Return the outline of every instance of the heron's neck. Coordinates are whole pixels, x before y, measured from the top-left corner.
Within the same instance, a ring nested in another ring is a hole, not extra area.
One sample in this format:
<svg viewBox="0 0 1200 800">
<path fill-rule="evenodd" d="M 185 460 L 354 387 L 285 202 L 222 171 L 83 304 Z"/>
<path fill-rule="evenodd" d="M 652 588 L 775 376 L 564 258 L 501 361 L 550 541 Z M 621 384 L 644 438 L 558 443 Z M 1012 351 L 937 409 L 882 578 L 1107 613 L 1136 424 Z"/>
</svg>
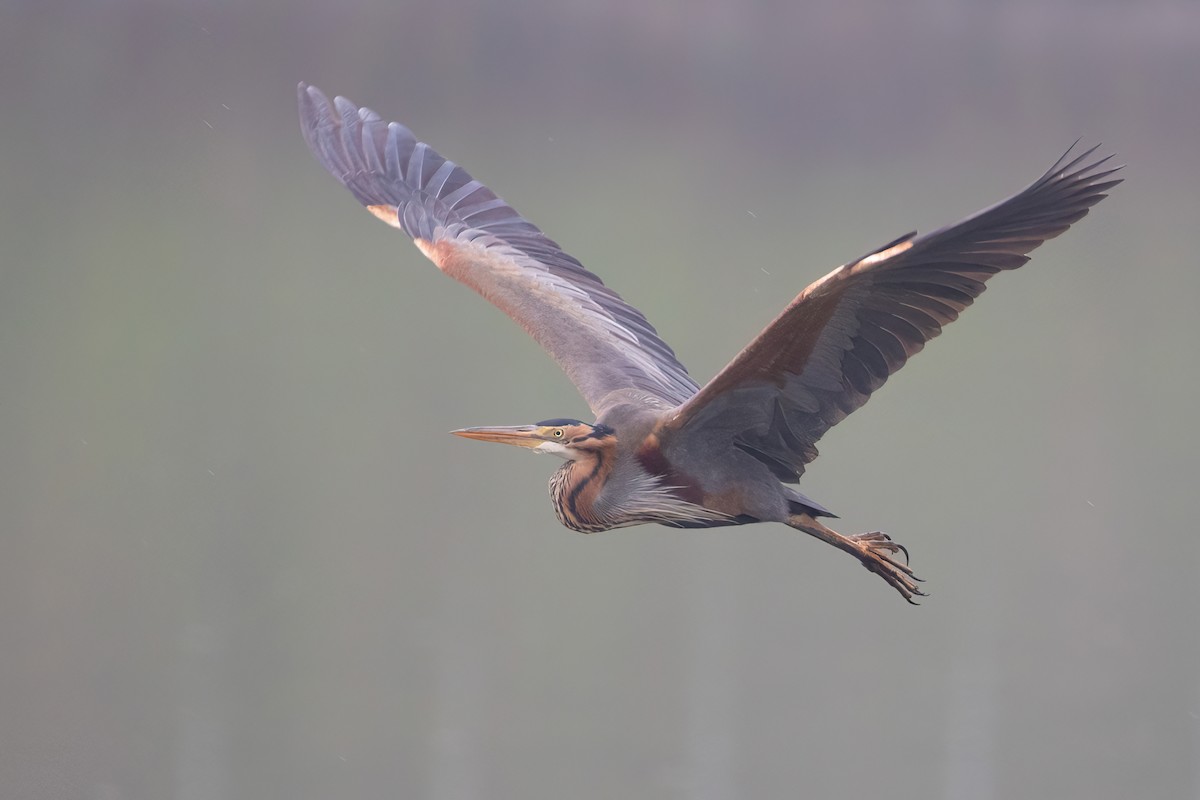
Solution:
<svg viewBox="0 0 1200 800">
<path fill-rule="evenodd" d="M 596 456 L 566 462 L 550 479 L 550 492 L 557 517 L 564 526 L 580 532 L 597 532 L 641 523 L 654 522 L 670 525 L 690 525 L 727 519 L 726 515 L 683 500 L 668 486 L 632 461 L 619 464 L 614 448 L 596 451 Z"/>
<path fill-rule="evenodd" d="M 584 532 L 602 531 L 613 527 L 600 507 L 600 498 L 611 474 L 614 461 L 613 454 L 607 450 L 594 450 L 583 458 L 567 461 L 551 478 L 550 491 L 554 507 L 559 520 L 565 527 Z"/>
</svg>

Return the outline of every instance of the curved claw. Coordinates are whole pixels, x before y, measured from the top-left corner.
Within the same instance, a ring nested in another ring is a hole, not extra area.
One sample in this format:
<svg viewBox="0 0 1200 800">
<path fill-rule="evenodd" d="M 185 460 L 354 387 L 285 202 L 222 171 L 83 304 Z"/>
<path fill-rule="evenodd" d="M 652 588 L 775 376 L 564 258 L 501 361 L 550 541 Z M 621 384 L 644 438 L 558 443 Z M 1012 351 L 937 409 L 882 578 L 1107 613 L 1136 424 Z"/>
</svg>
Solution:
<svg viewBox="0 0 1200 800">
<path fill-rule="evenodd" d="M 867 541 L 876 543 L 879 548 L 887 550 L 890 553 L 903 553 L 906 565 L 910 562 L 909 552 L 905 546 L 899 543 L 894 541 L 890 535 L 881 531 L 876 531 L 848 537 L 847 538 L 860 542 Z"/>
<path fill-rule="evenodd" d="M 916 585 L 924 580 L 915 575 L 908 565 L 909 556 L 906 547 L 893 541 L 888 534 L 879 531 L 845 537 L 857 546 L 859 559 L 868 570 L 879 575 L 911 604 L 920 605 L 912 598 L 929 596 Z M 900 562 L 891 556 L 898 553 L 903 553 L 905 563 Z"/>
<path fill-rule="evenodd" d="M 840 534 L 827 527 L 809 514 L 803 513 L 790 516 L 786 523 L 855 556 L 868 570 L 877 574 L 911 604 L 918 605 L 913 598 L 930 596 L 918 587 L 922 580 L 915 575 L 909 565 L 909 551 L 903 546 L 896 542 L 886 533 L 877 531 L 850 536 Z M 903 563 L 892 556 L 903 553 Z"/>
</svg>

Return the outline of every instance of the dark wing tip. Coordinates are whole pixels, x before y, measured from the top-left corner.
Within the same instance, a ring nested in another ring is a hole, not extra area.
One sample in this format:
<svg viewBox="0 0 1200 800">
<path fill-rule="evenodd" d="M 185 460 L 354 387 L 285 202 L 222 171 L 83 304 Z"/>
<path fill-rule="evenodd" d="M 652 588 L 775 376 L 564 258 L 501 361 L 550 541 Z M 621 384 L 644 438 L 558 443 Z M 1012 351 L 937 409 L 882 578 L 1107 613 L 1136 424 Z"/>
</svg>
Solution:
<svg viewBox="0 0 1200 800">
<path fill-rule="evenodd" d="M 301 125 L 307 140 L 311 146 L 315 146 L 315 139 L 318 131 L 337 126 L 332 114 L 333 105 L 320 89 L 304 82 L 300 82 L 297 89 L 298 101 Z M 336 100 L 344 100 L 339 96 Z"/>
<path fill-rule="evenodd" d="M 1017 197 L 1032 199 L 1036 203 L 1053 204 L 1060 209 L 1059 229 L 1052 231 L 1044 231 L 1043 240 L 1057 235 L 1086 215 L 1091 208 L 1107 196 L 1108 191 L 1123 182 L 1124 178 L 1115 175 L 1126 165 L 1110 165 L 1115 153 L 1093 158 L 1101 144 L 1097 143 L 1076 154 L 1075 150 L 1080 140 L 1076 140 L 1045 174 Z"/>
<path fill-rule="evenodd" d="M 301 127 L 307 144 L 314 155 L 329 171 L 345 183 L 350 171 L 349 155 L 337 140 L 337 131 L 341 124 L 335 115 L 334 106 L 318 88 L 301 82 L 298 87 L 298 102 Z"/>
<path fill-rule="evenodd" d="M 1058 173 L 1067 173 L 1074 169 L 1102 147 L 1102 142 L 1098 142 L 1078 153 L 1074 152 L 1083 138 L 1079 137 L 1050 168 L 1042 178 L 1050 177 Z M 1110 154 L 1094 160 L 1075 171 L 1080 175 L 1097 168 L 1114 158 L 1116 154 Z M 1120 166 L 1113 169 L 1121 169 Z"/>
<path fill-rule="evenodd" d="M 315 86 L 300 82 L 298 89 L 299 116 L 304 137 L 313 155 L 333 175 L 364 205 L 380 216 L 374 207 L 390 206 L 399 209 L 416 195 L 429 193 L 429 203 L 437 202 L 438 191 L 426 192 L 431 175 L 424 169 L 428 164 L 438 168 L 447 162 L 430 149 L 417 143 L 410 130 L 397 123 L 387 123 L 371 108 L 357 106 L 345 97 L 335 96 L 332 101 Z M 414 238 L 429 238 L 432 233 L 431 209 L 419 203 L 408 209 L 409 215 L 397 217 L 401 227 Z M 420 157 L 414 162 L 411 156 L 419 150 Z M 449 163 L 447 174 L 456 167 Z"/>
<path fill-rule="evenodd" d="M 445 266 L 437 251 L 420 245 L 442 237 L 444 247 L 463 247 L 467 241 L 484 248 L 503 246 L 528 260 L 519 267 L 530 272 L 545 293 L 566 292 L 569 304 L 580 305 L 581 297 L 596 308 L 588 312 L 600 319 L 593 328 L 613 344 L 613 354 L 631 353 L 625 366 L 605 367 L 607 375 L 625 371 L 620 380 L 632 382 L 625 385 L 645 389 L 670 402 L 680 402 L 696 390 L 695 384 L 643 315 L 625 302 L 506 202 L 456 164 L 418 140 L 408 128 L 396 122 L 386 123 L 377 113 L 337 95 L 332 101 L 316 87 L 300 82 L 297 88 L 300 123 L 307 143 L 317 160 L 377 217 L 404 230 L 438 266 Z M 525 325 L 531 324 L 529 313 L 519 316 L 466 275 L 455 275 Z M 493 284 L 513 284 L 512 274 L 486 278 Z M 612 391 L 610 386 L 603 392 L 585 396 L 593 406 Z M 547 277 L 555 285 L 553 291 L 543 285 Z M 536 297 L 522 298 L 534 308 Z M 514 253 L 502 250 L 503 257 L 512 260 Z"/>
<path fill-rule="evenodd" d="M 1103 143 L 1095 144 L 1078 153 L 1074 152 L 1082 139 L 1077 139 L 1067 150 L 1027 191 L 1053 184 L 1067 186 L 1089 197 L 1095 197 L 1097 201 L 1105 195 L 1100 194 L 1125 180 L 1120 177 L 1105 181 L 1105 179 L 1124 169 L 1126 165 L 1107 166 L 1115 156 L 1113 153 L 1089 160 L 1091 156 L 1099 150 Z"/>
</svg>

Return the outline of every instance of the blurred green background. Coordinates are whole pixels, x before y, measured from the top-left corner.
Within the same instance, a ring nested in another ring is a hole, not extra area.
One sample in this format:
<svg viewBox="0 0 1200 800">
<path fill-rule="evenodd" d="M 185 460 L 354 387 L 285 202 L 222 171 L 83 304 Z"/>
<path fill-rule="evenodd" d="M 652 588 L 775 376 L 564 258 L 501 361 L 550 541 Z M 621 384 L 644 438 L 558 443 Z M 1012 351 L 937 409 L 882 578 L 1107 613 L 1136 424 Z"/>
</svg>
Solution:
<svg viewBox="0 0 1200 800">
<path fill-rule="evenodd" d="M 1200 798 L 1200 554 L 1194 522 L 1200 277 L 1191 240 L 1200 203 L 1200 4 L 1185 2 L 682 3 L 417 0 L 405 3 L 41 2 L 9 0 L 0 11 L 0 790 L 3 798 L 732 798 Z M 780 525 L 690 533 L 649 526 L 584 537 L 557 526 L 544 487 L 555 461 L 447 437 L 450 428 L 588 415 L 569 383 L 517 326 L 430 266 L 403 237 L 372 219 L 308 154 L 298 127 L 294 85 L 303 79 L 400 120 L 504 196 L 648 315 L 703 383 L 813 278 L 907 231 L 944 225 L 1025 186 L 1079 136 L 1119 153 L 1128 181 L 1069 234 L 1045 246 L 824 441 L 801 489 L 841 514 L 842 531 L 886 529 L 907 545 L 933 596 L 916 610 L 846 556 Z"/>
</svg>

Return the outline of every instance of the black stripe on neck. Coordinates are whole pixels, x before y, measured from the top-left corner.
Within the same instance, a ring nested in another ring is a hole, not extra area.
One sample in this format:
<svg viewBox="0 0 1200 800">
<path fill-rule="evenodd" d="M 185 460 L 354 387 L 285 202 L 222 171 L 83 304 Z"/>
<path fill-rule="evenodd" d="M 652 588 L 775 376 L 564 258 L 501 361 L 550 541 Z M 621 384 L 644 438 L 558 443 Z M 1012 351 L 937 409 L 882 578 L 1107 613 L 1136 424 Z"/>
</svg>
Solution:
<svg viewBox="0 0 1200 800">
<path fill-rule="evenodd" d="M 579 480 L 571 489 L 566 496 L 566 505 L 574 519 L 579 520 L 580 516 L 577 506 L 577 500 L 582 492 L 598 475 L 605 461 L 605 457 L 601 452 L 597 451 L 595 464 L 590 472 Z"/>
</svg>

